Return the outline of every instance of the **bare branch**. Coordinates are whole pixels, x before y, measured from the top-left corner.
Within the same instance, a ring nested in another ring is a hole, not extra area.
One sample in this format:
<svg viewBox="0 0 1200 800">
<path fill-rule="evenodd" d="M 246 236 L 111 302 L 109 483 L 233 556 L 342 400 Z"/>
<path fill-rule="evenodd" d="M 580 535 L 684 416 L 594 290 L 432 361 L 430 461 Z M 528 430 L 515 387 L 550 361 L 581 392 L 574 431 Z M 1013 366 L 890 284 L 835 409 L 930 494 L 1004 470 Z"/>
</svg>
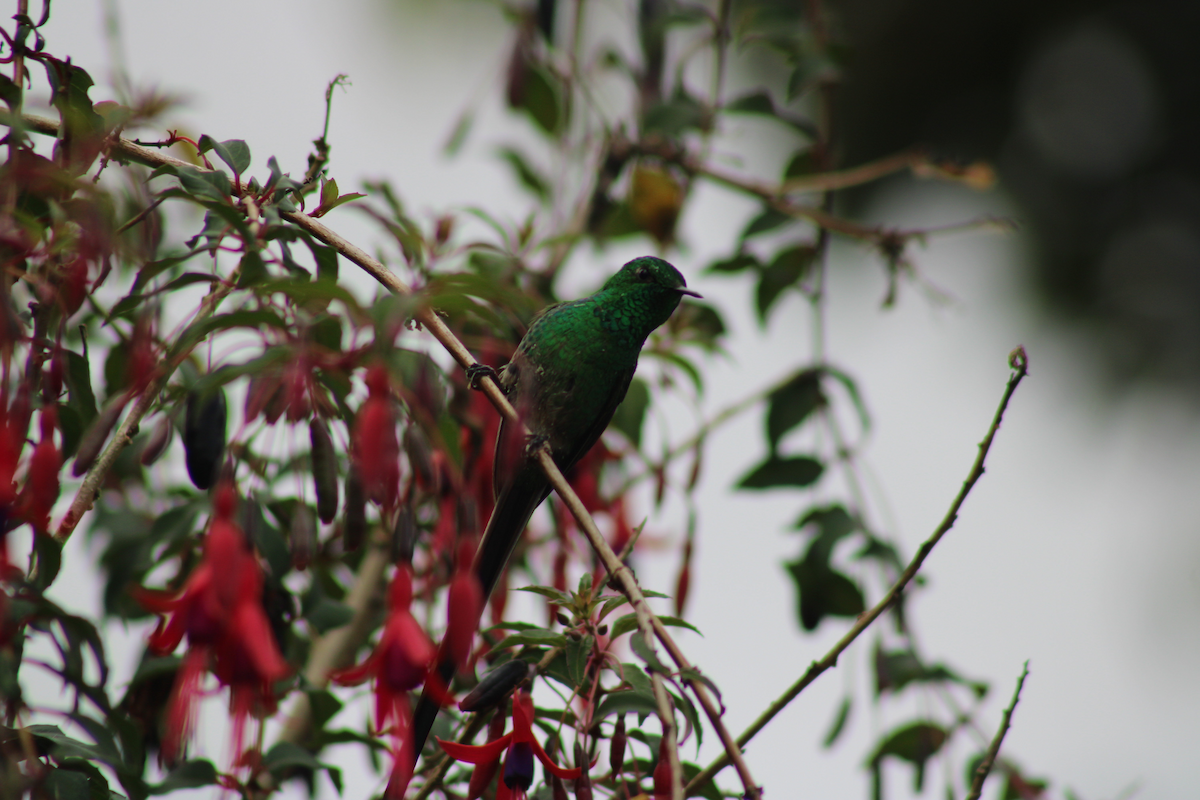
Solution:
<svg viewBox="0 0 1200 800">
<path fill-rule="evenodd" d="M 813 662 L 802 676 L 765 710 L 736 740 L 737 747 L 743 747 L 822 673 L 835 666 L 841 653 L 885 611 L 893 605 L 919 570 L 934 547 L 953 526 L 964 501 L 984 471 L 984 462 L 1012 395 L 1027 373 L 1028 362 L 1024 348 L 1019 346 L 1009 355 L 1009 364 L 1013 371 L 986 435 L 978 447 L 978 454 L 966 479 L 942 521 L 931 535 L 923 544 L 896 582 L 876 605 L 859 616 L 853 626 L 822 659 Z M 712 778 L 729 763 L 727 755 L 717 759 L 694 777 L 688 787 L 689 792 Z"/>
</svg>

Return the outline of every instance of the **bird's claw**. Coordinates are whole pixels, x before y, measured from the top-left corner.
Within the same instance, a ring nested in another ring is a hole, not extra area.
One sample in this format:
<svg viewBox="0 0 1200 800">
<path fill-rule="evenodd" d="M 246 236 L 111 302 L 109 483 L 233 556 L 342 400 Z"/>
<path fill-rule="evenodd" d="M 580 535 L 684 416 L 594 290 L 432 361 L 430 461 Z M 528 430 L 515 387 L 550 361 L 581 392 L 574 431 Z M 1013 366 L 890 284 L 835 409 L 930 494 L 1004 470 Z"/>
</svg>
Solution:
<svg viewBox="0 0 1200 800">
<path fill-rule="evenodd" d="M 476 363 L 466 368 L 465 372 L 469 388 L 476 390 L 481 390 L 481 380 L 486 376 L 498 381 L 498 372 L 492 367 L 480 363 Z"/>
<path fill-rule="evenodd" d="M 549 439 L 547 435 L 532 433 L 527 437 L 526 444 L 526 456 L 532 458 L 536 456 L 539 450 L 548 443 Z"/>
</svg>

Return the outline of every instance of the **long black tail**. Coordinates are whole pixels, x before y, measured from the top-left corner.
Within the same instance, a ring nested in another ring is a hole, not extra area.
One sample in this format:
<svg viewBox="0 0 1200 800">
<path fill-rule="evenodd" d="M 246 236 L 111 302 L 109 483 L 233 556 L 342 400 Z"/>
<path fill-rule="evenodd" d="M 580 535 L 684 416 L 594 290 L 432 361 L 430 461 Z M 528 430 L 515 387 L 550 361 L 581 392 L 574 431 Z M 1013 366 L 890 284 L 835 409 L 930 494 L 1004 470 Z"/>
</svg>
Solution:
<svg viewBox="0 0 1200 800">
<path fill-rule="evenodd" d="M 492 592 L 532 514 L 551 492 L 546 477 L 536 462 L 527 459 L 499 496 L 476 553 L 473 567 L 481 583 L 485 602 Z M 413 714 L 413 758 L 419 758 L 440 707 L 425 689 Z M 454 676 L 455 664 L 439 656 L 438 673 L 447 687 Z"/>
</svg>

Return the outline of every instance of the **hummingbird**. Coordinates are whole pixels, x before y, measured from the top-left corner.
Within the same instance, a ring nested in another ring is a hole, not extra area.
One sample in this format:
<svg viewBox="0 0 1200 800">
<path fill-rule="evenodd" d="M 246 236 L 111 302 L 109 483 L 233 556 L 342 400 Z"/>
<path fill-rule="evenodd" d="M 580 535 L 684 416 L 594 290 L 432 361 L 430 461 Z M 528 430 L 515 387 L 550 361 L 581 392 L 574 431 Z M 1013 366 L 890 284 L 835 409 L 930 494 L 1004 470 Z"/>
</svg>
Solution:
<svg viewBox="0 0 1200 800">
<path fill-rule="evenodd" d="M 555 463 L 565 474 L 598 441 L 628 391 L 645 339 L 671 316 L 684 295 L 700 298 L 674 266 L 658 257 L 644 256 L 628 262 L 595 293 L 583 299 L 550 305 L 534 319 L 509 362 L 498 373 L 480 364 L 467 369 L 470 384 L 476 388 L 483 375 L 492 374 L 532 436 L 526 447 L 520 427 L 503 420 L 497 439 L 493 473 L 494 508 L 472 562 L 486 602 L 534 511 L 551 493 L 549 482 L 532 453 L 545 443 Z M 426 689 L 413 716 L 414 754 L 420 754 L 439 707 Z M 455 664 L 440 660 L 437 669 L 444 683 L 452 678 Z"/>
</svg>

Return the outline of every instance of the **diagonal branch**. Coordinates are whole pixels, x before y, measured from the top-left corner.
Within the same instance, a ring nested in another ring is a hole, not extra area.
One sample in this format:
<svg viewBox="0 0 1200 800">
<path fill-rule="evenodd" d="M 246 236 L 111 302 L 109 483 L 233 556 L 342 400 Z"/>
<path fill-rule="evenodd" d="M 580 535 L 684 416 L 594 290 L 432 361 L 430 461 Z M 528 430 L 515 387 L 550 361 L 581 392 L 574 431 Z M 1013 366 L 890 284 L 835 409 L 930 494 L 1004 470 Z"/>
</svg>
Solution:
<svg viewBox="0 0 1200 800">
<path fill-rule="evenodd" d="M 896 582 L 876 605 L 858 617 L 854 625 L 821 660 L 813 662 L 799 680 L 769 706 L 736 740 L 737 748 L 743 747 L 822 673 L 835 666 L 841 653 L 885 611 L 895 603 L 915 576 L 934 547 L 953 526 L 964 501 L 984 472 L 984 463 L 1009 402 L 1018 385 L 1027 374 L 1028 362 L 1024 348 L 1019 346 L 1009 355 L 1009 364 L 1013 370 L 991 424 L 983 440 L 978 446 L 978 454 L 966 479 L 942 521 L 931 535 L 923 544 Z M 712 778 L 730 763 L 727 754 L 715 760 L 691 780 L 687 789 L 693 790 Z"/>
</svg>

